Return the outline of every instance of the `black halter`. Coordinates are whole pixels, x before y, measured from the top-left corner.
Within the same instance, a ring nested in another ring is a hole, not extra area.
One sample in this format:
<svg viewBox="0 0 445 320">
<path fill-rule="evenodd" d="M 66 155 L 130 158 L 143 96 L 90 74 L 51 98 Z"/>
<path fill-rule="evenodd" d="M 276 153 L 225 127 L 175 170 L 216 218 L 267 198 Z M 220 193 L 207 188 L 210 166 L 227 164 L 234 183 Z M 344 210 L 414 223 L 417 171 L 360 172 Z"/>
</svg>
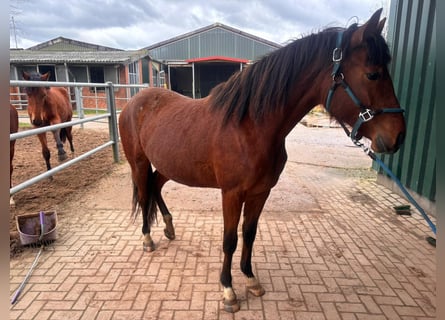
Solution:
<svg viewBox="0 0 445 320">
<path fill-rule="evenodd" d="M 375 111 L 363 105 L 359 99 L 355 95 L 350 87 L 344 79 L 344 75 L 340 71 L 340 67 L 342 59 L 342 53 L 341 44 L 343 35 L 343 31 L 338 33 L 336 47 L 333 51 L 332 60 L 334 64 L 332 75 L 333 83 L 328 93 L 325 109 L 330 113 L 331 102 L 336 89 L 341 85 L 343 88 L 356 105 L 359 107 L 360 111 L 358 118 L 353 127 L 351 133 L 346 127 L 343 122 L 339 121 L 340 125 L 342 126 L 346 133 L 352 140 L 355 144 L 359 139 L 357 139 L 357 132 L 362 124 L 373 119 L 376 115 L 384 113 L 402 113 L 405 111 L 400 108 L 384 108 Z"/>
</svg>

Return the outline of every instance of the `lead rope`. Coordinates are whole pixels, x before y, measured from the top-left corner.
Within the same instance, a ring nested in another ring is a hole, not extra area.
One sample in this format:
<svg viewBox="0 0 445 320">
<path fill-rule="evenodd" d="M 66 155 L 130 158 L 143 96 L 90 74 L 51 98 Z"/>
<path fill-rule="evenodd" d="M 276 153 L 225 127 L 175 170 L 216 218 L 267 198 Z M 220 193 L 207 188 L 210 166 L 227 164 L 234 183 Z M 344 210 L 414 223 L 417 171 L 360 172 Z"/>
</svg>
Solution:
<svg viewBox="0 0 445 320">
<path fill-rule="evenodd" d="M 383 113 L 402 113 L 405 111 L 400 108 L 385 108 L 376 112 L 371 110 L 364 106 L 354 94 L 348 84 L 345 82 L 343 73 L 340 72 L 340 67 L 343 56 L 341 46 L 342 42 L 343 32 L 339 32 L 337 36 L 336 46 L 333 51 L 332 56 L 333 66 L 333 70 L 331 74 L 333 83 L 328 93 L 325 108 L 329 113 L 332 99 L 336 90 L 341 85 L 353 101 L 360 109 L 359 117 L 351 131 L 346 126 L 342 121 L 338 121 L 344 130 L 346 134 L 356 146 L 361 147 L 365 153 L 381 167 L 396 183 L 406 197 L 417 209 L 426 221 L 435 235 L 436 235 L 436 226 L 429 218 L 423 209 L 415 200 L 406 189 L 401 182 L 384 163 L 380 158 L 378 158 L 372 150 L 357 139 L 357 133 L 359 128 L 363 123 L 371 120 L 375 115 Z M 428 237 L 426 241 L 435 246 L 437 241 L 434 238 Z"/>
<path fill-rule="evenodd" d="M 349 131 L 343 123 L 339 122 L 345 132 L 351 139 L 354 144 L 359 147 L 373 160 L 393 179 L 406 197 L 416 208 L 422 216 L 426 221 L 434 234 L 436 236 L 436 226 L 431 220 L 423 209 L 415 200 L 410 194 L 398 178 L 385 164 L 372 150 L 363 143 L 356 139 L 352 139 Z M 431 243 L 433 241 L 427 238 L 427 241 Z M 435 239 L 434 241 L 434 247 L 435 245 Z"/>
<path fill-rule="evenodd" d="M 44 248 L 44 246 L 42 240 L 45 233 L 45 231 L 44 226 L 45 228 L 44 219 L 44 212 L 40 211 L 39 215 L 40 219 L 41 233 L 39 239 L 40 244 L 40 249 L 23 281 L 22 282 L 16 291 L 11 299 L 11 304 L 15 304 L 17 301 L 22 291 L 26 284 L 34 269 L 37 264 L 40 257 Z"/>
<path fill-rule="evenodd" d="M 367 147 L 366 147 L 361 143 L 357 141 L 355 144 L 362 147 L 365 153 L 372 159 L 379 164 L 382 169 L 394 180 L 400 189 L 409 201 L 413 204 L 423 217 L 426 221 L 435 235 L 436 235 L 436 227 L 434 223 L 430 219 L 423 209 L 415 200 L 410 194 L 398 178 L 385 164 L 380 158 L 376 156 L 374 152 Z"/>
</svg>

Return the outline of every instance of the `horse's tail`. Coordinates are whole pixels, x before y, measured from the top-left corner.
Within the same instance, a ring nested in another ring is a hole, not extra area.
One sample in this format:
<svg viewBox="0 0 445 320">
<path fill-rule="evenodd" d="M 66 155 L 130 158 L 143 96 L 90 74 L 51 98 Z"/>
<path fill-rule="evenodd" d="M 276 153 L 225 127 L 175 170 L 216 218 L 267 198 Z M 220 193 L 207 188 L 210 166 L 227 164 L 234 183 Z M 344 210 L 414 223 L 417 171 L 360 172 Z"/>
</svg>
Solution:
<svg viewBox="0 0 445 320">
<path fill-rule="evenodd" d="M 62 128 L 60 131 L 60 138 L 63 144 L 64 142 L 65 144 L 67 137 L 67 133 L 66 128 Z"/>
<path fill-rule="evenodd" d="M 157 208 L 155 190 L 155 182 L 153 170 L 151 165 L 149 163 L 147 173 L 146 186 L 147 192 L 143 194 L 144 199 L 139 199 L 139 190 L 137 185 L 133 180 L 133 186 L 132 209 L 132 216 L 134 222 L 142 209 L 142 214 L 145 214 L 147 220 L 148 226 L 151 226 L 157 217 Z M 146 210 L 144 210 L 144 202 L 146 207 Z"/>
</svg>

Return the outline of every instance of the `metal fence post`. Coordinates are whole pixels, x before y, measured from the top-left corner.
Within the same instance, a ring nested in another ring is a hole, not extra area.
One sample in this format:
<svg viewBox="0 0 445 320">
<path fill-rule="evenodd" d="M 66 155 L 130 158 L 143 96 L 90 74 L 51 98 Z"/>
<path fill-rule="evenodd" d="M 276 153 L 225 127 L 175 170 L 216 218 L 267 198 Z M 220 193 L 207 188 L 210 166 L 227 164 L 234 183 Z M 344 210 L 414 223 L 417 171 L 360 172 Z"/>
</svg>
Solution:
<svg viewBox="0 0 445 320">
<path fill-rule="evenodd" d="M 75 99 L 76 107 L 79 119 L 83 119 L 84 117 L 81 93 L 81 87 L 76 87 L 78 86 L 74 87 L 75 95 Z M 84 128 L 83 122 L 81 125 L 81 128 Z"/>
<path fill-rule="evenodd" d="M 110 138 L 114 143 L 112 147 L 113 149 L 114 160 L 116 163 L 120 161 L 119 156 L 119 139 L 117 122 L 117 118 L 115 102 L 113 82 L 106 82 L 107 104 L 108 112 L 110 113 L 109 122 L 109 128 Z"/>
</svg>

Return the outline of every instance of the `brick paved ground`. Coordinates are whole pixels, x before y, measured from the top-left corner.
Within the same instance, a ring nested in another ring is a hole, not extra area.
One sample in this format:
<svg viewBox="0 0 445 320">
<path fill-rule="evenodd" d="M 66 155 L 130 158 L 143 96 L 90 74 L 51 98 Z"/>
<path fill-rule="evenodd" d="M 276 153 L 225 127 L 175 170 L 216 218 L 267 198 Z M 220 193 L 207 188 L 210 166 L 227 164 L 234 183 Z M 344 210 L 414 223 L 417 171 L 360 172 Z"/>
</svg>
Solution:
<svg viewBox="0 0 445 320">
<path fill-rule="evenodd" d="M 98 184 L 97 192 L 59 209 L 59 239 L 44 251 L 38 265 L 18 301 L 10 310 L 10 319 L 124 319 L 345 319 L 435 319 L 436 272 L 435 249 L 423 239 L 431 233 L 418 213 L 408 216 L 396 216 L 391 207 L 407 202 L 376 183 L 374 173 L 367 169 L 369 161 L 339 137 L 342 129 L 309 128 L 299 125 L 288 140 L 289 162 L 261 217 L 253 258 L 254 270 L 267 292 L 263 297 L 247 296 L 244 286 L 245 281 L 239 269 L 240 250 L 236 252 L 233 266 L 234 288 L 241 302 L 241 310 L 233 315 L 222 311 L 222 289 L 218 281 L 222 262 L 222 221 L 219 192 L 214 190 L 189 188 L 172 183 L 166 184 L 165 197 L 174 217 L 177 239 L 169 242 L 163 235 L 163 224 L 155 225 L 152 232 L 158 249 L 152 253 L 143 253 L 139 220 L 134 224 L 129 220 L 130 197 L 129 167 L 125 164 L 118 165 L 113 173 Z M 11 296 L 25 276 L 39 249 L 27 249 L 21 256 L 10 260 L 10 292 Z M 319 145 L 328 132 L 333 139 L 331 147 Z M 336 148 L 344 158 L 331 153 Z"/>
</svg>

